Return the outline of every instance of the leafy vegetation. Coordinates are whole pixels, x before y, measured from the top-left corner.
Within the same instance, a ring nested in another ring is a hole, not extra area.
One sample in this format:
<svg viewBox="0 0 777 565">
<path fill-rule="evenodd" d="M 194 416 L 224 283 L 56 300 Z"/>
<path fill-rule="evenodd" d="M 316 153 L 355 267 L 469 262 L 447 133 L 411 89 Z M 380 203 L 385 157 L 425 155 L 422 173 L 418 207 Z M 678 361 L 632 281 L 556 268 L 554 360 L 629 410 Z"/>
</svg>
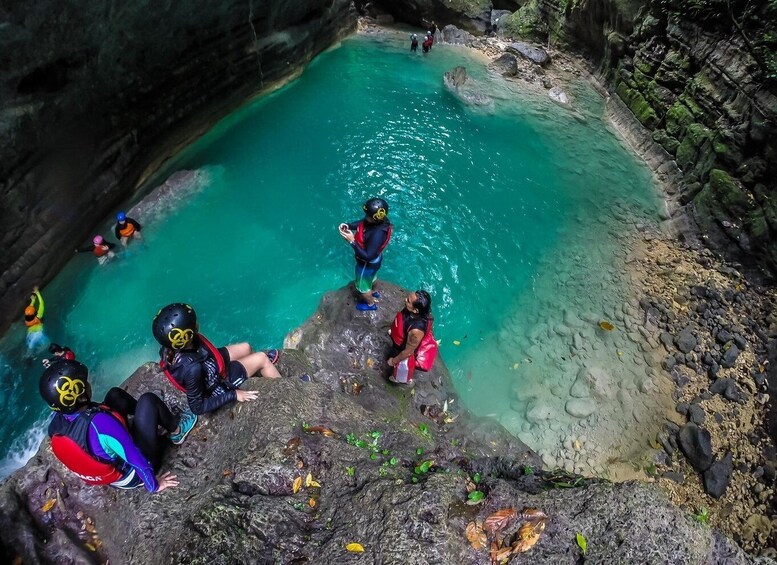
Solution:
<svg viewBox="0 0 777 565">
<path fill-rule="evenodd" d="M 698 511 L 694 516 L 694 519 L 698 522 L 704 524 L 708 524 L 710 516 L 708 508 L 703 506 Z"/>
</svg>

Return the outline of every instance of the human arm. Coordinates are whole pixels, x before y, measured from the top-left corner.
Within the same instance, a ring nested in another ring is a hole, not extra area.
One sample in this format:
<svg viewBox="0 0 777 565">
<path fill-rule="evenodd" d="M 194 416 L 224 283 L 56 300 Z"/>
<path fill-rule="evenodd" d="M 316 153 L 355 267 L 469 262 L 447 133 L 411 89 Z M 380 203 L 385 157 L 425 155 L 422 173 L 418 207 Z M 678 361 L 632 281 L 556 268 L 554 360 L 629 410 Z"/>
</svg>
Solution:
<svg viewBox="0 0 777 565">
<path fill-rule="evenodd" d="M 80 253 L 91 252 L 95 249 L 93 244 L 89 244 L 75 249 L 75 253 Z"/>
<path fill-rule="evenodd" d="M 127 429 L 112 415 L 104 413 L 100 413 L 95 415 L 90 424 L 89 438 L 93 453 L 98 457 L 110 460 L 120 459 L 124 461 L 134 469 L 146 488 L 150 492 L 158 492 L 159 484 L 155 476 L 153 467 L 134 442 Z"/>
<path fill-rule="evenodd" d="M 30 306 L 33 306 L 36 310 L 36 315 L 40 320 L 43 316 L 45 311 L 45 305 L 41 294 L 37 286 L 35 286 L 31 295 L 30 300 Z"/>
<path fill-rule="evenodd" d="M 405 347 L 401 352 L 394 357 L 388 359 L 388 364 L 393 367 L 397 365 L 414 354 L 421 342 L 425 334 L 426 333 L 418 329 L 411 329 L 408 334 Z"/>
<path fill-rule="evenodd" d="M 193 362 L 179 369 L 182 373 L 182 379 L 186 393 L 189 406 L 193 413 L 199 415 L 217 410 L 223 406 L 237 400 L 236 390 L 231 389 L 219 395 L 213 396 L 208 395 L 205 386 L 205 378 L 201 364 L 197 362 Z"/>
<path fill-rule="evenodd" d="M 352 240 L 351 245 L 357 258 L 365 262 L 373 262 L 380 256 L 382 247 L 388 235 L 384 229 L 376 228 L 365 233 L 365 248 L 363 249 Z"/>
</svg>

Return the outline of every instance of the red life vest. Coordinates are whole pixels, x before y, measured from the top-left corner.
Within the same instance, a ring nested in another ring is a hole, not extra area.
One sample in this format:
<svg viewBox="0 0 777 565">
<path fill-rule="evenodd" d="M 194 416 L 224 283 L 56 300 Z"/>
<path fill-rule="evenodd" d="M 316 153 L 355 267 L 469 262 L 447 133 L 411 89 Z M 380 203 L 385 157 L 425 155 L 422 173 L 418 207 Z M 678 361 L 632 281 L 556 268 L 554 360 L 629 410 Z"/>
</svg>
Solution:
<svg viewBox="0 0 777 565">
<path fill-rule="evenodd" d="M 361 249 L 365 249 L 364 235 L 365 229 L 366 220 L 362 220 L 359 224 L 356 231 L 354 238 L 355 242 Z M 393 227 L 391 224 L 388 224 L 388 228 L 386 231 L 386 238 L 384 242 L 381 246 L 379 250 L 378 257 L 388 245 L 392 235 Z"/>
<path fill-rule="evenodd" d="M 101 485 L 111 484 L 123 478 L 125 475 L 114 463 L 101 460 L 91 454 L 88 444 L 88 433 L 93 418 L 100 413 L 106 413 L 117 419 L 127 429 L 125 419 L 118 413 L 102 405 L 93 405 L 84 410 L 74 420 L 68 421 L 63 415 L 56 415 L 49 429 L 52 450 L 55 456 L 71 471 L 88 484 Z"/>
<path fill-rule="evenodd" d="M 414 352 L 415 364 L 415 368 L 424 371 L 428 371 L 431 369 L 439 351 L 439 347 L 433 335 L 432 321 L 430 318 L 427 322 L 427 327 L 421 342 Z M 399 311 L 396 316 L 391 328 L 391 336 L 392 340 L 397 347 L 405 347 L 406 331 L 403 311 Z"/>
<path fill-rule="evenodd" d="M 226 379 L 226 364 L 221 354 L 215 346 L 206 338 L 202 334 L 198 334 L 201 343 L 200 352 L 204 348 L 206 352 L 215 358 L 217 365 L 219 378 Z M 175 378 L 169 370 L 169 365 L 165 359 L 161 358 L 159 364 L 165 375 L 173 386 L 182 392 L 186 393 L 186 390 L 182 383 L 176 380 Z"/>
<path fill-rule="evenodd" d="M 104 256 L 108 254 L 110 250 L 107 246 L 103 245 L 96 245 L 98 246 L 94 246 L 93 253 L 97 258 Z"/>
</svg>

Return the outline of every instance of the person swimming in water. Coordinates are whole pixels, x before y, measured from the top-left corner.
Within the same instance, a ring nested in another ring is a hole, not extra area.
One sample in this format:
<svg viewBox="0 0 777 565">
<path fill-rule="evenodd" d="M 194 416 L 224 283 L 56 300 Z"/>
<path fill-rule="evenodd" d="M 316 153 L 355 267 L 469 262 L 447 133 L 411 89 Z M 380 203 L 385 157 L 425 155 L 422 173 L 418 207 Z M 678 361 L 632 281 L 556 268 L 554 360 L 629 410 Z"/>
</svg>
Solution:
<svg viewBox="0 0 777 565">
<path fill-rule="evenodd" d="M 137 399 L 118 387 L 110 388 L 102 404 L 92 403 L 87 367 L 77 361 L 62 359 L 54 362 L 42 374 L 39 384 L 40 394 L 55 413 L 48 427 L 52 452 L 70 470 L 85 482 L 92 485 L 106 485 L 122 489 L 132 489 L 143 485 L 152 494 L 179 485 L 177 477 L 169 472 L 156 476 L 160 468 L 164 447 L 158 428 L 161 427 L 169 433 L 168 440 L 179 446 L 195 426 L 198 417 L 188 412 L 175 417 L 159 397 L 149 391 Z"/>
<path fill-rule="evenodd" d="M 29 305 L 25 308 L 24 315 L 24 321 L 27 329 L 26 344 L 28 357 L 32 357 L 47 347 L 49 340 L 44 331 L 43 319 L 45 311 L 45 303 L 39 290 L 38 286 L 34 286 Z"/>
<path fill-rule="evenodd" d="M 152 324 L 152 333 L 160 346 L 160 367 L 174 387 L 186 393 L 188 404 L 194 414 L 202 414 L 214 411 L 229 403 L 255 400 L 259 392 L 239 390 L 247 379 L 257 375 L 268 378 L 277 378 L 281 376 L 274 364 L 279 358 L 279 350 L 273 349 L 266 352 L 253 352 L 249 343 L 239 343 L 217 348 L 200 333 L 196 313 L 191 306 L 181 303 L 175 303 L 164 307 L 156 315 Z"/>
<path fill-rule="evenodd" d="M 95 235 L 93 239 L 93 244 L 79 248 L 74 251 L 77 253 L 92 252 L 97 259 L 100 265 L 104 265 L 109 260 L 115 256 L 114 252 L 112 251 L 116 246 L 116 244 L 105 241 L 101 235 Z"/>
<path fill-rule="evenodd" d="M 116 238 L 120 241 L 122 245 L 126 247 L 131 239 L 142 239 L 141 231 L 142 227 L 141 224 L 132 218 L 126 216 L 125 212 L 119 212 L 116 217 L 117 221 L 114 231 Z"/>
<path fill-rule="evenodd" d="M 415 34 L 411 34 L 410 39 L 411 37 L 411 44 L 410 48 L 411 52 L 417 52 L 418 46 L 419 44 L 418 39 L 416 34 L 414 33 Z"/>
<path fill-rule="evenodd" d="M 60 345 L 53 342 L 49 347 L 49 353 L 52 354 L 52 358 L 43 359 L 42 363 L 45 368 L 48 368 L 53 363 L 59 360 L 75 360 L 75 354 L 69 347 Z"/>
<path fill-rule="evenodd" d="M 342 238 L 351 245 L 354 251 L 356 264 L 354 285 L 361 298 L 356 305 L 357 309 L 363 311 L 373 311 L 377 309 L 376 298 L 380 298 L 380 293 L 373 288 L 376 280 L 378 271 L 382 264 L 383 252 L 389 243 L 391 238 L 393 227 L 387 215 L 389 210 L 388 203 L 382 198 L 371 198 L 362 205 L 365 216 L 363 220 L 340 224 L 339 231 Z"/>
</svg>

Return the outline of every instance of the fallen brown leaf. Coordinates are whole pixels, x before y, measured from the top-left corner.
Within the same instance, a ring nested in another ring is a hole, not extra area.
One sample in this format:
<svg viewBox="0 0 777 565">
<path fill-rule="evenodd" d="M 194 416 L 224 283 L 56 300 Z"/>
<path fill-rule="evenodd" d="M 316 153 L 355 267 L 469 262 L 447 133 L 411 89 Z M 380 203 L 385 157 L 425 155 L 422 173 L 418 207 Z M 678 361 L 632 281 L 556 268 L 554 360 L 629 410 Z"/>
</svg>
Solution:
<svg viewBox="0 0 777 565">
<path fill-rule="evenodd" d="M 313 508 L 315 507 L 317 503 L 315 499 L 314 498 L 310 498 L 309 501 L 309 505 L 312 509 Z"/>
<path fill-rule="evenodd" d="M 302 483 L 302 477 L 300 476 L 301 477 L 296 477 L 293 482 L 292 489 L 293 487 L 293 493 L 296 494 L 301 489 Z"/>
<path fill-rule="evenodd" d="M 477 550 L 484 549 L 487 545 L 487 537 L 480 524 L 473 521 L 466 526 L 465 534 L 472 547 Z"/>
<path fill-rule="evenodd" d="M 53 508 L 56 503 L 56 498 L 52 498 L 52 499 L 47 500 L 41 509 L 44 512 L 48 512 Z"/>
<path fill-rule="evenodd" d="M 309 426 L 305 431 L 309 433 L 320 433 L 327 437 L 337 437 L 337 434 L 327 427 L 323 426 Z"/>
<path fill-rule="evenodd" d="M 547 515 L 543 511 L 536 508 L 530 507 L 526 507 L 522 511 L 516 515 L 521 520 L 534 520 L 540 518 L 547 518 Z"/>
<path fill-rule="evenodd" d="M 467 493 L 470 493 L 477 489 L 476 485 L 471 479 L 467 478 L 466 481 L 466 487 Z"/>
<path fill-rule="evenodd" d="M 508 524 L 511 521 L 518 515 L 514 508 L 503 508 L 487 517 L 484 523 L 484 529 L 488 531 L 495 532 L 504 529 Z"/>
<path fill-rule="evenodd" d="M 499 552 L 499 548 L 500 550 L 499 544 L 495 541 L 494 540 L 491 544 L 490 549 L 490 558 L 492 562 L 492 563 L 496 563 L 497 561 L 496 557 Z"/>
<path fill-rule="evenodd" d="M 231 470 L 227 469 L 225 469 L 222 474 L 224 476 L 222 477 L 227 477 L 231 475 L 232 475 L 233 472 Z"/>
<path fill-rule="evenodd" d="M 293 454 L 297 451 L 301 444 L 301 439 L 298 437 L 292 437 L 286 444 L 283 450 L 283 453 L 285 456 L 289 456 Z"/>
<path fill-rule="evenodd" d="M 541 518 L 537 520 L 528 522 L 521 527 L 518 532 L 519 539 L 512 547 L 514 553 L 521 553 L 529 550 L 538 542 L 545 528 L 546 522 L 546 518 Z"/>
<path fill-rule="evenodd" d="M 352 394 L 357 396 L 361 393 L 363 386 L 361 383 L 353 383 L 352 386 Z"/>
</svg>

